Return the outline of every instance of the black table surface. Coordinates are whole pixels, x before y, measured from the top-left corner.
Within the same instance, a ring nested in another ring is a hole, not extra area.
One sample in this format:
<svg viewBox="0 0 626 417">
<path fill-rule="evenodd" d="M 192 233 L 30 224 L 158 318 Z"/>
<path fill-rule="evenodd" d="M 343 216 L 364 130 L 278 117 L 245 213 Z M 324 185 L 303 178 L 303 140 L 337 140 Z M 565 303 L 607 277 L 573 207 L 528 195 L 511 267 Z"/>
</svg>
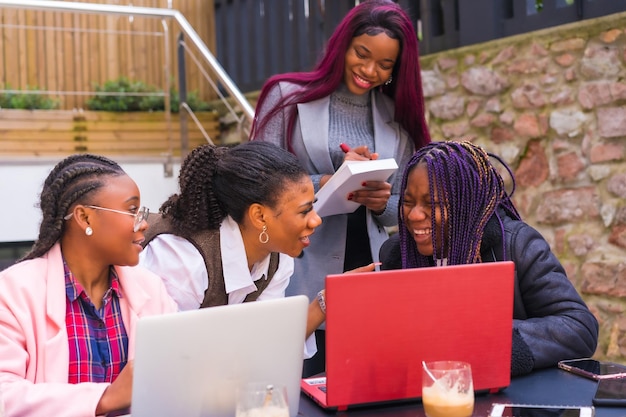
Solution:
<svg viewBox="0 0 626 417">
<path fill-rule="evenodd" d="M 487 416 L 493 403 L 503 403 L 557 405 L 592 406 L 592 400 L 596 387 L 596 382 L 567 372 L 556 368 L 552 368 L 537 371 L 522 377 L 512 378 L 510 386 L 496 394 L 482 394 L 476 396 L 473 416 Z M 323 417 L 331 415 L 354 416 L 425 417 L 424 411 L 420 401 L 380 406 L 360 407 L 340 412 L 324 410 L 304 394 L 301 394 L 298 416 L 311 417 Z M 626 417 L 626 407 L 595 407 L 595 417 Z"/>
</svg>

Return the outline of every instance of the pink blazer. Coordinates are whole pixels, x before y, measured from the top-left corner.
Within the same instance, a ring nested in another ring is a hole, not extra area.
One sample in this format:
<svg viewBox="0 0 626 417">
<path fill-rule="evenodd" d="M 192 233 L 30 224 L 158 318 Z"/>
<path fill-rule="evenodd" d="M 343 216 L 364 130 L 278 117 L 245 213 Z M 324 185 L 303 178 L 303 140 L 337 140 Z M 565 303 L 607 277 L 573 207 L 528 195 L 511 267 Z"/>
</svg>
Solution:
<svg viewBox="0 0 626 417">
<path fill-rule="evenodd" d="M 109 384 L 105 383 L 90 383 L 68 384 L 69 350 L 65 322 L 66 300 L 62 259 L 60 245 L 56 244 L 47 254 L 40 258 L 22 262 L 0 272 L 0 388 L 7 417 L 50 415 L 72 417 L 94 416 L 98 401 Z M 123 295 L 120 300 L 123 319 L 129 338 L 129 359 L 134 357 L 134 336 L 138 317 L 173 312 L 177 310 L 176 304 L 169 296 L 159 277 L 140 267 L 116 267 Z"/>
</svg>

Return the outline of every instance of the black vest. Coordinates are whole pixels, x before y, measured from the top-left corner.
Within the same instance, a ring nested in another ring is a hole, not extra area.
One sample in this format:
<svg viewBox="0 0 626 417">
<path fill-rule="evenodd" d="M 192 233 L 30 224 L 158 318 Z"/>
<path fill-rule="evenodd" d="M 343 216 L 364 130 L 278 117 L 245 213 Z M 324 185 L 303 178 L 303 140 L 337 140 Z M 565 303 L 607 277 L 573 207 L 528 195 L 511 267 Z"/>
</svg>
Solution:
<svg viewBox="0 0 626 417">
<path fill-rule="evenodd" d="M 219 229 L 215 230 L 203 230 L 187 235 L 175 230 L 169 219 L 165 218 L 158 214 L 150 214 L 148 222 L 149 227 L 145 234 L 145 239 L 141 246 L 145 247 L 152 239 L 161 234 L 172 234 L 184 238 L 194 245 L 203 257 L 208 275 L 209 286 L 205 291 L 205 296 L 200 308 L 223 305 L 228 304 L 228 295 L 226 292 L 224 279 L 220 246 L 220 234 Z M 279 253 L 273 252 L 270 256 L 267 280 L 262 278 L 254 282 L 258 290 L 247 295 L 243 302 L 255 301 L 271 281 L 278 267 L 279 261 Z"/>
</svg>

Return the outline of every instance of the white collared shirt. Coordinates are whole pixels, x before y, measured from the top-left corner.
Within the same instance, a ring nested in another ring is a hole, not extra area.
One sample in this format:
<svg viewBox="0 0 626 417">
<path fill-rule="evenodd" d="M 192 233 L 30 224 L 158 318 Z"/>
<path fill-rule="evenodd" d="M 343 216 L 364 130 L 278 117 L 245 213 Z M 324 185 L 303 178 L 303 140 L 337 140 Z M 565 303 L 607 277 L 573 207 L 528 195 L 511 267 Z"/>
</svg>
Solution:
<svg viewBox="0 0 626 417">
<path fill-rule="evenodd" d="M 186 239 L 170 234 L 161 234 L 154 238 L 140 254 L 140 264 L 161 277 L 169 294 L 177 303 L 181 311 L 197 309 L 203 301 L 205 292 L 208 287 L 208 275 L 203 257 L 193 244 Z M 241 303 L 248 294 L 257 290 L 254 281 L 265 275 L 266 280 L 270 256 L 257 263 L 249 270 L 242 236 L 237 224 L 229 215 L 220 226 L 220 243 L 225 286 L 229 304 Z M 284 297 L 286 288 L 294 269 L 294 260 L 289 256 L 281 253 L 278 267 L 271 282 L 258 298 L 259 301 Z"/>
<path fill-rule="evenodd" d="M 150 270 L 161 277 L 168 292 L 178 305 L 180 311 L 198 309 L 202 303 L 208 284 L 208 275 L 203 257 L 193 244 L 186 239 L 172 234 L 160 234 L 153 239 L 140 254 L 140 265 Z M 254 281 L 267 274 L 270 256 L 253 265 L 252 271 L 248 271 L 248 264 L 241 232 L 237 223 L 228 215 L 220 225 L 220 244 L 225 286 L 228 297 L 228 304 L 242 303 L 246 296 L 257 289 Z M 260 301 L 285 297 L 285 290 L 294 271 L 294 259 L 280 252 L 279 265 L 270 283 L 256 300 Z M 311 358 L 317 351 L 314 332 L 304 343 L 304 358 Z"/>
</svg>

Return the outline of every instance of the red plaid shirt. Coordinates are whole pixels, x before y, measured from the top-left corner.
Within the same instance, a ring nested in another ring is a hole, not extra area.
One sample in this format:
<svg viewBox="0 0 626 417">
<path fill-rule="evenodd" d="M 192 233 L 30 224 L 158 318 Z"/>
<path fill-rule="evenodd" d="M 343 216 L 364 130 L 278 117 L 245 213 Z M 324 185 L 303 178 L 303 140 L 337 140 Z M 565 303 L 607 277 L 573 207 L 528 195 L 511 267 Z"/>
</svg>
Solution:
<svg viewBox="0 0 626 417">
<path fill-rule="evenodd" d="M 110 279 L 111 285 L 104 295 L 101 309 L 97 310 L 82 287 L 74 278 L 65 261 L 64 266 L 66 289 L 66 325 L 68 334 L 69 350 L 69 383 L 94 382 L 113 382 L 127 362 L 128 348 L 128 338 L 121 315 L 119 299 L 122 295 L 119 290 L 119 281 L 114 269 L 110 267 Z"/>
</svg>

